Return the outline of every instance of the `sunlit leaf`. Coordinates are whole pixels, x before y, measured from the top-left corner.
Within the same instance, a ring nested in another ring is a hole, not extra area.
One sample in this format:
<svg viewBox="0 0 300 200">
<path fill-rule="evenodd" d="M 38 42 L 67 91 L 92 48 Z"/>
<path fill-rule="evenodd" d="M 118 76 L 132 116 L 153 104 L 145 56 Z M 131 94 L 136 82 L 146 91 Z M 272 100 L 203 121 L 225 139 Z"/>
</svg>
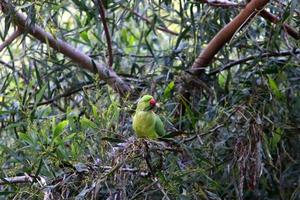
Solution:
<svg viewBox="0 0 300 200">
<path fill-rule="evenodd" d="M 55 138 L 59 136 L 64 130 L 68 124 L 68 120 L 65 120 L 60 122 L 55 126 L 53 134 L 53 138 Z"/>
<path fill-rule="evenodd" d="M 174 88 L 175 84 L 174 81 L 171 81 L 165 89 L 164 92 L 164 98 L 169 98 L 171 94 L 171 92 Z"/>
</svg>

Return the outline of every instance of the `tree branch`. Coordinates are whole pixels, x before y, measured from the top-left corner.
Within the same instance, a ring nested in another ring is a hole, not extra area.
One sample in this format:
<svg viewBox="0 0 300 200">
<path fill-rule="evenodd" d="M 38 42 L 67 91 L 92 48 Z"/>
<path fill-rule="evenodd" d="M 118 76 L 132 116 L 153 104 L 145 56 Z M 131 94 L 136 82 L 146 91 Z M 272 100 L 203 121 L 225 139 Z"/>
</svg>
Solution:
<svg viewBox="0 0 300 200">
<path fill-rule="evenodd" d="M 70 58 L 73 62 L 77 64 L 81 67 L 86 69 L 92 72 L 96 73 L 98 72 L 100 79 L 103 80 L 113 88 L 117 92 L 122 96 L 124 96 L 130 92 L 131 88 L 129 84 L 124 82 L 112 69 L 108 69 L 104 66 L 99 63 L 97 63 L 92 59 L 88 56 L 64 41 L 60 39 L 57 39 L 49 33 L 47 32 L 39 26 L 35 25 L 29 27 L 25 24 L 27 24 L 27 17 L 20 12 L 14 12 L 14 22 L 22 32 L 27 31 L 31 35 L 43 43 L 47 44 L 54 49 L 66 56 Z M 4 1 L 0 3 L 4 13 L 9 13 L 9 10 L 14 10 L 14 6 Z"/>
<path fill-rule="evenodd" d="M 280 23 L 280 19 L 276 16 L 270 13 L 265 10 L 262 10 L 260 13 L 261 16 L 271 22 L 275 24 L 276 24 Z M 284 29 L 289 35 L 298 40 L 300 39 L 300 35 L 299 32 L 297 32 L 294 28 L 289 25 L 285 23 L 282 24 L 282 25 Z"/>
<path fill-rule="evenodd" d="M 103 4 L 102 0 L 98 0 L 99 9 L 99 13 L 101 17 L 101 19 L 103 26 L 106 38 L 106 40 L 108 48 L 108 64 L 110 68 L 111 68 L 113 64 L 113 60 L 112 45 L 111 38 L 109 30 L 106 19 L 105 10 L 105 8 Z"/>
<path fill-rule="evenodd" d="M 18 27 L 13 33 L 12 35 L 11 35 L 5 40 L 4 41 L 0 46 L 0 52 L 6 47 L 12 43 L 15 39 L 19 37 L 22 33 Z"/>
<path fill-rule="evenodd" d="M 1 64 L 5 67 L 13 71 L 14 72 L 16 72 L 20 77 L 26 81 L 27 79 L 27 77 L 26 77 L 19 71 L 14 68 L 14 67 L 7 63 L 1 60 L 0 59 L 0 64 Z"/>
<path fill-rule="evenodd" d="M 218 7 L 228 8 L 235 7 L 245 7 L 245 5 L 227 1 L 221 0 L 223 1 L 215 0 L 199 0 L 200 3 L 205 3 L 211 6 Z M 272 14 L 265 10 L 263 10 L 258 14 L 264 18 L 269 21 L 275 24 L 276 24 L 280 23 L 280 19 L 276 16 Z M 294 28 L 289 25 L 285 23 L 281 24 L 283 25 L 284 31 L 285 31 L 294 38 L 296 39 L 300 39 L 300 33 L 295 30 Z M 283 6 L 287 6 L 286 5 L 279 2 L 277 2 Z"/>
<path fill-rule="evenodd" d="M 253 60 L 259 58 L 271 57 L 286 56 L 296 54 L 300 54 L 300 49 L 296 49 L 295 51 L 285 51 L 277 52 L 265 53 L 257 55 L 255 55 L 240 59 L 229 63 L 225 65 L 210 72 L 208 75 L 214 75 L 223 71 L 229 69 L 234 66 L 239 64 L 244 63 L 250 60 Z"/>
<path fill-rule="evenodd" d="M 85 88 L 90 88 L 95 87 L 95 85 L 91 83 L 87 83 L 89 84 L 85 84 L 77 88 L 72 88 L 66 91 L 62 94 L 56 96 L 51 99 L 38 103 L 37 106 L 45 105 L 50 104 L 62 98 L 65 98 L 70 96 L 76 93 L 81 91 Z"/>
<path fill-rule="evenodd" d="M 19 183 L 31 183 L 32 181 L 29 176 L 16 176 L 18 177 L 14 177 L 2 178 L 2 180 L 0 180 L 0 185 L 10 184 Z"/>
<path fill-rule="evenodd" d="M 207 66 L 211 61 L 214 57 L 217 52 L 231 39 L 234 34 L 249 18 L 250 17 L 256 14 L 261 9 L 270 1 L 268 0 L 251 0 L 246 6 L 236 17 L 215 35 L 215 37 L 211 40 L 207 46 L 198 57 L 195 61 L 192 66 L 192 68 L 197 69 L 201 69 L 199 70 L 195 70 L 195 74 L 199 74 L 202 72 L 201 68 L 203 68 Z"/>
<path fill-rule="evenodd" d="M 14 184 L 31 183 L 35 181 L 41 181 L 41 185 L 47 184 L 46 183 L 46 182 L 45 178 L 44 178 L 40 176 L 36 177 L 29 175 L 25 173 L 25 175 L 21 176 L 19 176 L 3 178 L 0 179 L 0 185 L 13 184 Z"/>
</svg>

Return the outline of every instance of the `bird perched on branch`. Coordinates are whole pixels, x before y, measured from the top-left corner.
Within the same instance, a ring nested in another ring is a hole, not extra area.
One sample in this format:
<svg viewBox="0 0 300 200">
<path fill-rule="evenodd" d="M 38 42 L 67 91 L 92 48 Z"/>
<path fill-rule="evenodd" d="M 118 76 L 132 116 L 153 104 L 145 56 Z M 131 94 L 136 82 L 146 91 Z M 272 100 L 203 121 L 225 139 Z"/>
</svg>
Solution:
<svg viewBox="0 0 300 200">
<path fill-rule="evenodd" d="M 164 126 L 159 116 L 155 114 L 153 110 L 156 106 L 156 102 L 154 98 L 150 95 L 144 95 L 138 102 L 134 117 L 133 118 L 133 128 L 136 134 L 139 138 L 144 138 L 155 139 L 164 135 L 165 135 L 165 131 Z"/>
</svg>

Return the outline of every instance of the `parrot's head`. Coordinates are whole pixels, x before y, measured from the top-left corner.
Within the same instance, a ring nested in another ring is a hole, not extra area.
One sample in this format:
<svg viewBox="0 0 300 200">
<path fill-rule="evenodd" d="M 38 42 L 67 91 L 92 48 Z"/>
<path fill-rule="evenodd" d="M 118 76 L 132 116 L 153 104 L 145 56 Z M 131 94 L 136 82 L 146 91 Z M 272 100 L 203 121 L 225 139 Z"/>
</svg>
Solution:
<svg viewBox="0 0 300 200">
<path fill-rule="evenodd" d="M 143 97 L 139 99 L 137 106 L 137 111 L 149 111 L 153 109 L 156 105 L 156 102 L 154 98 L 150 95 L 144 95 Z"/>
</svg>

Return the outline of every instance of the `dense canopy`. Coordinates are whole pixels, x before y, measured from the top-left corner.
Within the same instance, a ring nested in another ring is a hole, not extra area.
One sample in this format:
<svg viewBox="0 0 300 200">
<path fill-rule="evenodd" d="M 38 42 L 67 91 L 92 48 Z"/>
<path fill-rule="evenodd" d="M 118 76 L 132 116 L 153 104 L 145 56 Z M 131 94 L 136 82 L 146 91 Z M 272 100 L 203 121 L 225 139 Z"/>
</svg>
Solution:
<svg viewBox="0 0 300 200">
<path fill-rule="evenodd" d="M 300 15 L 299 0 L 173 0 L 133 0 L 85 0 L 0 0 L 0 131 L 0 197 L 12 199 L 253 199 L 300 199 Z M 136 108 L 137 100 L 145 94 L 151 94 L 161 106 L 155 110 L 161 118 L 168 134 L 158 140 L 136 138 L 132 126 L 132 117 Z"/>
</svg>

